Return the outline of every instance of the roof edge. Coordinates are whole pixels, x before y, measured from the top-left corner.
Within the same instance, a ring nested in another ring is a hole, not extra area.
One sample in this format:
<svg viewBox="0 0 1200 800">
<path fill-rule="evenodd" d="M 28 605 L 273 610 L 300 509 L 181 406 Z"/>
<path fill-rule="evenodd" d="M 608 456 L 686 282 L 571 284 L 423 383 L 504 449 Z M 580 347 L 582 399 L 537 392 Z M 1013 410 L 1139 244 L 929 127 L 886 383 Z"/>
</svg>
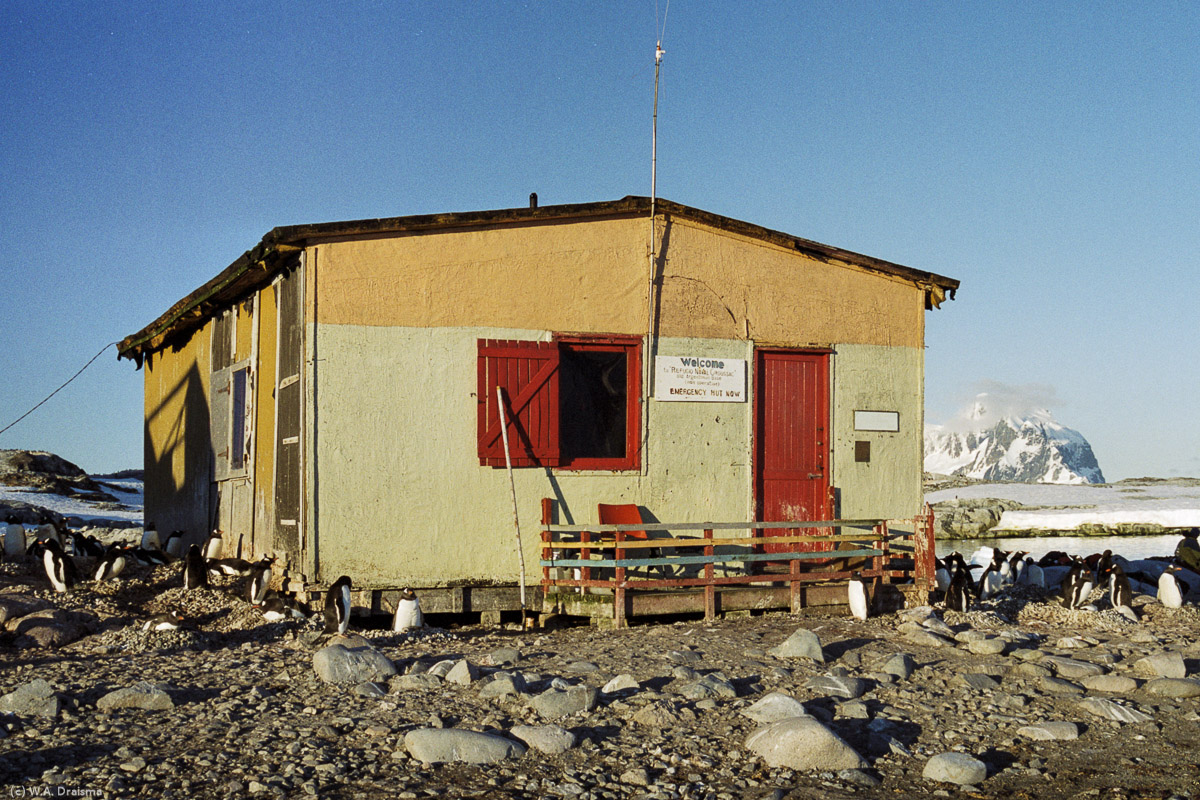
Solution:
<svg viewBox="0 0 1200 800">
<path fill-rule="evenodd" d="M 649 214 L 652 206 L 658 215 L 677 216 L 726 231 L 773 243 L 825 262 L 840 262 L 913 282 L 925 291 L 926 309 L 938 307 L 947 296 L 953 299 L 960 284 L 958 280 L 860 254 L 659 198 L 632 195 L 613 201 L 407 216 L 275 227 L 253 248 L 237 258 L 219 274 L 170 307 L 162 316 L 118 344 L 118 358 L 135 360 L 140 369 L 145 353 L 155 351 L 176 335 L 201 326 L 211 310 L 231 302 L 244 293 L 267 284 L 290 263 L 288 257 L 313 241 L 368 234 L 405 233 L 489 225 L 550 222 L 560 220 Z"/>
</svg>

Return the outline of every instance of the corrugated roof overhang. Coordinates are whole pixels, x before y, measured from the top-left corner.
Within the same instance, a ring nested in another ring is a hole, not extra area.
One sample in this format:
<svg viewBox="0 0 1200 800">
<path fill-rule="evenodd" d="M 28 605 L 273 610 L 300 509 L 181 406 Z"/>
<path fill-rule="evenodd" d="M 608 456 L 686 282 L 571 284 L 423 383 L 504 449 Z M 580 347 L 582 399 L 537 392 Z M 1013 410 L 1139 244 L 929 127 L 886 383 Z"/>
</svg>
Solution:
<svg viewBox="0 0 1200 800">
<path fill-rule="evenodd" d="M 278 227 L 269 232 L 253 249 L 243 254 L 221 273 L 178 302 L 148 326 L 119 342 L 118 357 L 135 360 L 140 368 L 145 354 L 160 349 L 171 339 L 201 327 L 209 317 L 257 289 L 269 284 L 279 272 L 294 264 L 294 255 L 307 245 L 326 240 L 367 235 L 417 233 L 424 231 L 512 224 L 526 224 L 591 218 L 649 215 L 651 206 L 650 197 L 628 196 L 617 201 L 399 217 Z M 913 282 L 926 293 L 926 308 L 938 307 L 947 296 L 953 299 L 960 281 L 859 254 L 658 198 L 655 202 L 656 215 L 681 217 L 734 233 L 763 240 L 829 263 L 840 262 Z"/>
</svg>

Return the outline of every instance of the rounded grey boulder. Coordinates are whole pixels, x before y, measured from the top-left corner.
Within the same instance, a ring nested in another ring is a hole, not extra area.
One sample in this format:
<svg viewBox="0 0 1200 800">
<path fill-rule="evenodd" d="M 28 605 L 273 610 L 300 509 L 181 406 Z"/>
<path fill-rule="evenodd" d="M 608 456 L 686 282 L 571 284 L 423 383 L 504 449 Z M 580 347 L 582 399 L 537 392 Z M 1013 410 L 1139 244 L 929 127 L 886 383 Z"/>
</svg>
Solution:
<svg viewBox="0 0 1200 800">
<path fill-rule="evenodd" d="M 923 777 L 929 780 L 960 785 L 975 785 L 987 778 L 987 767 L 983 762 L 965 753 L 947 752 L 934 756 L 927 762 L 923 771 Z"/>
<path fill-rule="evenodd" d="M 365 682 L 386 681 L 397 674 L 396 667 L 388 657 L 357 636 L 342 643 L 330 644 L 313 655 L 313 666 L 319 677 L 326 683 L 349 683 L 360 684 Z"/>
<path fill-rule="evenodd" d="M 405 734 L 404 743 L 411 756 L 424 763 L 462 762 L 479 764 L 495 762 L 523 755 L 527 749 L 524 745 L 500 736 L 473 731 L 454 729 L 420 728 Z"/>
<path fill-rule="evenodd" d="M 748 736 L 745 743 L 747 748 L 761 757 L 770 767 L 781 767 L 802 771 L 818 770 L 831 771 L 866 768 L 869 764 L 841 738 L 812 717 L 789 717 L 759 728 Z"/>
<path fill-rule="evenodd" d="M 768 651 L 769 654 L 778 658 L 808 658 L 819 663 L 825 663 L 824 654 L 817 634 L 810 630 L 802 628 L 796 631 L 784 642 Z"/>
</svg>

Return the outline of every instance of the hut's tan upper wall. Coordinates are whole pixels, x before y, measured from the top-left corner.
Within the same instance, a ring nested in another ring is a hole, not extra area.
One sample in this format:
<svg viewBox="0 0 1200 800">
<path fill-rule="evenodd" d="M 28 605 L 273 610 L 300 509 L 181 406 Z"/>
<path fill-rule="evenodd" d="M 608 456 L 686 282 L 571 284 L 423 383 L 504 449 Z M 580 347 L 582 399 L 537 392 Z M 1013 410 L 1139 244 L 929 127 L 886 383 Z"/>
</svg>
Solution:
<svg viewBox="0 0 1200 800">
<path fill-rule="evenodd" d="M 486 326 L 571 332 L 645 334 L 647 326 L 649 221 L 639 217 L 451 230 L 322 243 L 311 248 L 307 320 L 320 323 L 394 327 L 465 327 Z M 855 265 L 824 262 L 781 246 L 685 220 L 669 218 L 660 224 L 662 288 L 658 333 L 664 336 L 746 339 L 789 346 L 838 343 L 922 347 L 924 292 L 910 281 L 869 271 Z"/>
</svg>

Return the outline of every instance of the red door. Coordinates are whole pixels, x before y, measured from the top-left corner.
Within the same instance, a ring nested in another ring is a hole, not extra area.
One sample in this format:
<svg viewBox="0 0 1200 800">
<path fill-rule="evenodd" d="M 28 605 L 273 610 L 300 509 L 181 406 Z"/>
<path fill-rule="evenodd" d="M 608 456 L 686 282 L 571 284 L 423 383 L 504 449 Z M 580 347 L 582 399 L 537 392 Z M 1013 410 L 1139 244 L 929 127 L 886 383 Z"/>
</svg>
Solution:
<svg viewBox="0 0 1200 800">
<path fill-rule="evenodd" d="M 830 519 L 832 515 L 829 475 L 829 353 L 759 350 L 756 359 L 756 426 L 755 449 L 757 518 L 761 521 L 810 521 Z M 827 543 L 814 543 L 799 550 L 825 550 Z M 767 545 L 766 552 L 777 552 L 793 548 L 783 545 L 774 547 Z M 828 529 L 813 529 L 814 535 L 829 534 Z M 781 535 L 795 532 L 781 529 L 773 532 Z"/>
</svg>

